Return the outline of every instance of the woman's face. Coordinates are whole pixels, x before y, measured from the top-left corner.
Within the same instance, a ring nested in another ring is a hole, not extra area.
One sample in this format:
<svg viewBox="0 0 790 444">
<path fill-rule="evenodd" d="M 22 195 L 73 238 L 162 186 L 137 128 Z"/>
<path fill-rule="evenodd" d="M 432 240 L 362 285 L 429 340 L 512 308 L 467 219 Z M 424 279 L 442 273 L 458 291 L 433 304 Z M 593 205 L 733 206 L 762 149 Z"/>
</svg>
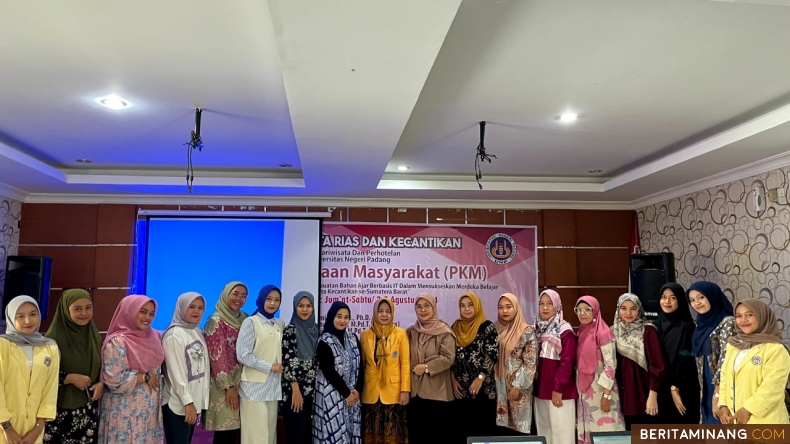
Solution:
<svg viewBox="0 0 790 444">
<path fill-rule="evenodd" d="M 679 305 L 677 298 L 674 293 L 671 289 L 668 288 L 663 291 L 661 296 L 660 303 L 661 308 L 664 313 L 669 314 L 674 312 L 678 309 Z"/>
<path fill-rule="evenodd" d="M 390 305 L 383 301 L 378 304 L 378 306 L 376 314 L 377 320 L 382 326 L 385 326 L 392 322 L 392 311 Z"/>
<path fill-rule="evenodd" d="M 501 322 L 508 323 L 514 319 L 516 312 L 515 308 L 512 303 L 509 299 L 505 297 L 500 297 L 498 305 L 498 315 Z"/>
<path fill-rule="evenodd" d="M 93 316 L 93 307 L 92 300 L 88 298 L 82 298 L 69 305 L 69 315 L 72 321 L 79 326 L 86 326 L 91 320 Z"/>
<path fill-rule="evenodd" d="M 423 298 L 419 298 L 415 304 L 415 311 L 417 316 L 419 320 L 425 322 L 433 318 L 433 308 L 431 304 Z"/>
<path fill-rule="evenodd" d="M 475 315 L 474 305 L 472 301 L 468 296 L 464 296 L 459 300 L 460 314 L 462 319 L 472 319 Z"/>
<path fill-rule="evenodd" d="M 689 302 L 693 309 L 699 314 L 704 314 L 710 311 L 710 302 L 705 295 L 695 290 L 691 290 L 689 293 Z"/>
<path fill-rule="evenodd" d="M 248 294 L 247 288 L 242 285 L 236 285 L 231 291 L 228 298 L 228 305 L 231 310 L 236 311 L 240 311 L 246 302 Z"/>
<path fill-rule="evenodd" d="M 297 305 L 296 310 L 297 315 L 301 320 L 305 321 L 311 318 L 313 311 L 313 305 L 310 301 L 310 299 L 306 297 L 302 297 L 299 301 Z"/>
<path fill-rule="evenodd" d="M 592 309 L 590 305 L 584 302 L 579 302 L 574 310 L 579 320 L 580 324 L 585 325 L 590 324 L 593 320 Z"/>
<path fill-rule="evenodd" d="M 193 300 L 190 304 L 186 311 L 185 316 L 187 322 L 194 324 L 199 323 L 204 313 L 205 309 L 205 303 L 203 297 L 198 297 Z"/>
<path fill-rule="evenodd" d="M 744 334 L 750 334 L 755 332 L 759 325 L 759 321 L 753 311 L 744 304 L 739 304 L 735 311 L 735 320 L 737 325 Z"/>
<path fill-rule="evenodd" d="M 547 321 L 553 317 L 555 313 L 555 309 L 552 301 L 549 296 L 544 294 L 540 297 L 539 304 L 539 314 L 542 320 Z"/>
<path fill-rule="evenodd" d="M 638 315 L 638 308 L 634 302 L 630 301 L 624 301 L 619 308 L 619 314 L 621 319 L 627 323 L 632 323 L 637 319 Z"/>
<path fill-rule="evenodd" d="M 276 313 L 280 306 L 281 300 L 281 296 L 280 292 L 276 290 L 271 290 L 268 294 L 264 303 L 264 309 L 267 313 L 272 314 Z"/>
<path fill-rule="evenodd" d="M 23 334 L 32 334 L 38 331 L 40 324 L 40 318 L 38 310 L 34 304 L 27 302 L 19 307 L 14 318 L 14 327 Z"/>
<path fill-rule="evenodd" d="M 155 306 L 153 302 L 149 301 L 141 308 L 136 317 L 136 327 L 140 330 L 144 330 L 150 327 L 150 325 L 153 320 L 155 316 Z"/>
<path fill-rule="evenodd" d="M 350 321 L 350 311 L 345 308 L 341 308 L 337 313 L 334 319 L 333 324 L 336 329 L 340 331 L 344 331 L 348 325 Z"/>
</svg>

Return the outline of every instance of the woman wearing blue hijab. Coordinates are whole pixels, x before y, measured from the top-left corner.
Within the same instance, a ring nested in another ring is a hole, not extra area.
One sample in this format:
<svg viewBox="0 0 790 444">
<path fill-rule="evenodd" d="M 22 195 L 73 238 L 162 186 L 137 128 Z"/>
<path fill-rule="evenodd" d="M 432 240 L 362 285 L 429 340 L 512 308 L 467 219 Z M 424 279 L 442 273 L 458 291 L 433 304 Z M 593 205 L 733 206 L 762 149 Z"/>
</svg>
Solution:
<svg viewBox="0 0 790 444">
<path fill-rule="evenodd" d="M 285 326 L 282 320 L 275 318 L 281 302 L 281 291 L 275 285 L 268 285 L 262 288 L 256 301 L 257 309 L 256 313 L 242 321 L 236 345 L 237 359 L 243 366 L 239 387 L 241 420 L 241 444 L 275 444 L 277 437 L 277 419 L 279 402 L 282 398 L 281 375 L 283 371 L 282 358 L 282 339 Z"/>
<path fill-rule="evenodd" d="M 361 444 L 361 425 L 360 394 L 362 390 L 362 370 L 361 349 L 358 337 L 347 330 L 350 320 L 350 308 L 343 302 L 334 302 L 327 313 L 323 332 L 319 339 L 316 353 L 319 367 L 316 379 L 316 389 L 314 402 L 313 437 L 313 444 Z"/>
<path fill-rule="evenodd" d="M 719 382 L 721 370 L 721 366 L 724 362 L 727 340 L 735 334 L 734 327 L 733 307 L 718 285 L 710 282 L 701 281 L 693 283 L 688 289 L 687 294 L 690 305 L 697 313 L 697 324 L 692 339 L 692 354 L 696 357 L 698 378 L 701 389 L 701 416 L 703 424 L 720 424 L 717 414 L 719 397 Z"/>
</svg>

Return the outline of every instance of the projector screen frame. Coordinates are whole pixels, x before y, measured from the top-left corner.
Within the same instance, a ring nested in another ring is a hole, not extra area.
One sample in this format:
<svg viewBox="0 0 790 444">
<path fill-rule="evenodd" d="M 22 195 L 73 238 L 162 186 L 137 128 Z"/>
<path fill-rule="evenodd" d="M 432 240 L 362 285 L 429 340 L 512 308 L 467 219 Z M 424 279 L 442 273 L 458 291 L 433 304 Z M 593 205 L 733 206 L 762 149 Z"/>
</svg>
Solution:
<svg viewBox="0 0 790 444">
<path fill-rule="evenodd" d="M 149 226 L 151 219 L 217 219 L 224 218 L 240 220 L 248 219 L 253 220 L 267 219 L 284 221 L 291 220 L 314 220 L 318 222 L 318 271 L 317 292 L 314 296 L 314 315 L 320 330 L 324 330 L 320 320 L 321 295 L 322 283 L 321 273 L 323 246 L 320 238 L 323 234 L 323 226 L 325 218 L 331 217 L 332 212 L 316 212 L 296 213 L 252 211 L 227 211 L 211 210 L 207 211 L 175 210 L 138 210 L 138 217 L 135 224 L 134 235 L 135 244 L 132 256 L 134 263 L 129 265 L 133 275 L 129 277 L 129 286 L 127 290 L 127 295 L 136 294 L 146 294 L 146 287 L 148 267 L 148 251 L 150 231 Z M 144 222 L 145 240 L 142 249 L 139 243 L 139 236 L 140 222 Z M 281 303 L 291 303 L 290 299 L 284 294 Z M 289 323 L 290 319 L 284 321 Z"/>
</svg>

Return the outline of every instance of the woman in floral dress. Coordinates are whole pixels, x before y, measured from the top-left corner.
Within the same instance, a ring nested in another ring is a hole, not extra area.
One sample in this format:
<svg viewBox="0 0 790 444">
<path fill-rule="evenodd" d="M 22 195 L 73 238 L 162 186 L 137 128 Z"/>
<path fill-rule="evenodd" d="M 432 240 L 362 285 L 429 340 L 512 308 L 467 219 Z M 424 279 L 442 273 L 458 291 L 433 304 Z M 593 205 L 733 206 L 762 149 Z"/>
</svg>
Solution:
<svg viewBox="0 0 790 444">
<path fill-rule="evenodd" d="M 531 430 L 533 391 L 533 384 L 537 363 L 537 344 L 535 330 L 526 323 L 517 297 L 509 292 L 501 296 L 498 305 L 498 319 L 496 325 L 499 343 L 499 360 L 495 368 L 497 395 L 497 426 L 508 428 L 511 435 L 513 431 L 523 434 L 529 434 Z"/>
<path fill-rule="evenodd" d="M 203 429 L 214 431 L 213 443 L 218 444 L 234 444 L 240 442 L 240 422 L 238 386 L 240 381 L 242 368 L 237 359 L 236 343 L 242 322 L 248 316 L 241 310 L 247 299 L 248 289 L 242 282 L 231 282 L 225 286 L 215 307 L 215 311 L 208 319 L 204 329 L 210 362 L 211 382 L 209 396 L 209 407 L 203 416 L 204 420 Z"/>
<path fill-rule="evenodd" d="M 161 405 L 162 396 L 160 388 L 161 380 L 161 367 L 164 360 L 164 352 L 159 334 L 151 328 L 156 309 L 156 301 L 145 296 L 131 295 L 122 299 L 115 312 L 102 348 L 102 358 L 103 364 L 102 379 L 106 386 L 106 391 L 102 399 L 98 440 L 99 444 L 162 444 L 164 438 Z"/>
<path fill-rule="evenodd" d="M 96 444 L 99 419 L 99 402 L 104 390 L 104 384 L 99 380 L 101 371 L 101 337 L 93 319 L 93 304 L 90 294 L 82 289 L 70 289 L 64 291 L 59 301 L 52 323 L 47 331 L 46 336 L 55 340 L 61 352 L 58 398 L 58 414 L 55 420 L 47 423 L 44 438 L 44 443 L 61 444 Z"/>
<path fill-rule="evenodd" d="M 306 291 L 300 291 L 294 297 L 293 302 L 294 310 L 290 323 L 284 330 L 282 347 L 283 365 L 284 369 L 282 383 L 283 402 L 281 407 L 286 433 L 287 444 L 305 444 L 312 441 L 312 422 L 311 417 L 313 406 L 313 395 L 315 388 L 316 364 L 315 355 L 319 332 L 315 317 L 314 304 L 314 296 Z"/>
<path fill-rule="evenodd" d="M 497 330 L 494 324 L 486 318 L 480 299 L 473 292 L 463 293 L 459 301 L 460 318 L 454 322 L 452 328 L 457 338 L 456 359 L 453 365 L 453 390 L 456 400 L 452 402 L 452 416 L 456 420 L 449 430 L 450 442 L 464 442 L 470 436 L 490 436 L 495 434 L 497 394 L 494 376 L 494 369 L 499 359 L 499 346 Z"/>
<path fill-rule="evenodd" d="M 591 296 L 582 296 L 577 302 L 575 310 L 580 322 L 577 345 L 577 388 L 579 395 L 577 406 L 577 443 L 582 444 L 591 444 L 590 432 L 605 431 L 625 431 L 625 424 L 621 411 L 618 388 L 615 382 L 616 364 L 616 344 L 614 335 L 609 327 L 602 319 L 598 300 Z"/>
</svg>

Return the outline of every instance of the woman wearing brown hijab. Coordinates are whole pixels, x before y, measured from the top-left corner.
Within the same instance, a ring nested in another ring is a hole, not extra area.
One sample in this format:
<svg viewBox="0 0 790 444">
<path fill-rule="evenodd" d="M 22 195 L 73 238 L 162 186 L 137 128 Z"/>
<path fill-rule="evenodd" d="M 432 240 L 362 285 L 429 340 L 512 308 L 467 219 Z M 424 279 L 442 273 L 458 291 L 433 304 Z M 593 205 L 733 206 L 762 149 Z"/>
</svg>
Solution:
<svg viewBox="0 0 790 444">
<path fill-rule="evenodd" d="M 456 352 L 456 341 L 454 332 L 445 322 L 439 319 L 435 298 L 427 293 L 421 293 L 415 302 L 416 320 L 415 324 L 407 329 L 410 347 L 410 363 L 412 368 L 411 399 L 407 407 L 407 416 L 408 438 L 410 444 L 443 444 L 445 440 L 445 431 L 448 424 L 448 402 L 453 400 L 451 373 L 450 369 L 455 360 Z"/>
<path fill-rule="evenodd" d="M 728 339 L 726 356 L 721 369 L 718 415 L 723 424 L 788 424 L 788 412 L 784 403 L 784 390 L 790 374 L 790 355 L 782 340 L 781 332 L 772 308 L 759 299 L 745 299 L 735 305 L 735 326 L 736 334 Z"/>
<path fill-rule="evenodd" d="M 496 424 L 496 386 L 494 376 L 494 369 L 499 359 L 499 344 L 497 331 L 495 325 L 485 317 L 481 301 L 474 293 L 468 292 L 462 295 L 458 303 L 460 318 L 454 322 L 452 328 L 456 336 L 456 359 L 453 365 L 453 390 L 456 400 L 452 402 L 452 417 L 456 420 L 450 429 L 459 442 L 471 436 L 490 436 L 495 434 Z"/>
</svg>

